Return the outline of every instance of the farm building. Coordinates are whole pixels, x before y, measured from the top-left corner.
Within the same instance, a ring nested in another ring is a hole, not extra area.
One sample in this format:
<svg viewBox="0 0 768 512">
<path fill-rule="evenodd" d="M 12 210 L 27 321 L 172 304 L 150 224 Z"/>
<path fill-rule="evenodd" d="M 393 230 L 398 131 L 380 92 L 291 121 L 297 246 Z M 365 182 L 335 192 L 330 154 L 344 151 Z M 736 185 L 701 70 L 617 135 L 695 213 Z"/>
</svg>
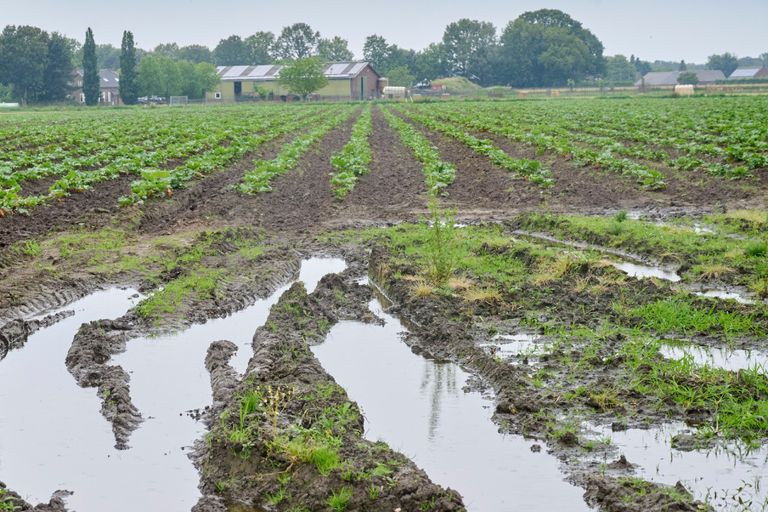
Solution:
<svg viewBox="0 0 768 512">
<path fill-rule="evenodd" d="M 100 81 L 100 98 L 99 103 L 106 105 L 117 105 L 121 104 L 119 92 L 119 75 L 117 71 L 109 69 L 102 69 L 99 71 Z M 73 75 L 72 85 L 73 89 L 69 96 L 79 104 L 85 103 L 85 97 L 82 89 L 83 85 L 83 69 L 77 69 Z"/>
<path fill-rule="evenodd" d="M 672 87 L 678 84 L 678 77 L 685 72 L 677 71 L 670 71 L 666 72 L 649 72 L 640 80 L 634 84 L 638 87 Z M 727 79 L 721 70 L 698 70 L 691 72 L 696 74 L 700 84 L 711 84 Z"/>
<path fill-rule="evenodd" d="M 737 69 L 730 75 L 729 80 L 739 80 L 762 79 L 768 79 L 768 67 L 764 67 L 762 68 L 741 68 Z"/>
<path fill-rule="evenodd" d="M 278 99 L 285 98 L 291 94 L 278 81 L 280 69 L 284 66 L 271 64 L 252 66 L 219 66 L 217 69 L 220 80 L 218 88 L 214 91 L 207 94 L 207 101 L 231 102 L 257 98 L 260 92 L 268 94 L 270 98 Z M 365 100 L 380 97 L 380 86 L 381 76 L 368 62 L 338 62 L 326 65 L 325 75 L 330 82 L 314 95 L 321 99 L 344 100 Z"/>
</svg>

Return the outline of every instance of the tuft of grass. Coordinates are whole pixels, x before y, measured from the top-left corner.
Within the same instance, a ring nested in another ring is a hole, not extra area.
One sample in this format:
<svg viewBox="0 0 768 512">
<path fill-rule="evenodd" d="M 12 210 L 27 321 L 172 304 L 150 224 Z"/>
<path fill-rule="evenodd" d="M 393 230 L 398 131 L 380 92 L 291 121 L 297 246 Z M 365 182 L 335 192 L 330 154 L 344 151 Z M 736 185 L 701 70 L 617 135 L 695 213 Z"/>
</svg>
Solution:
<svg viewBox="0 0 768 512">
<path fill-rule="evenodd" d="M 498 290 L 490 288 L 480 288 L 474 287 L 465 291 L 463 294 L 464 299 L 470 302 L 485 303 L 493 303 L 501 301 L 502 297 Z"/>
<path fill-rule="evenodd" d="M 457 262 L 457 257 L 455 249 L 455 217 L 453 212 L 443 212 L 439 207 L 437 199 L 432 198 L 429 204 L 430 217 L 431 221 L 426 242 L 427 273 L 431 283 L 437 286 L 445 285 L 455 270 Z"/>
<path fill-rule="evenodd" d="M 744 250 L 746 256 L 753 258 L 760 258 L 765 257 L 768 253 L 768 242 L 760 241 L 755 241 L 747 244 Z"/>
<path fill-rule="evenodd" d="M 353 494 L 352 488 L 346 486 L 337 491 L 332 491 L 331 496 L 328 497 L 327 503 L 334 512 L 344 512 L 348 506 Z"/>
<path fill-rule="evenodd" d="M 411 293 L 413 297 L 418 298 L 424 298 L 430 296 L 436 292 L 436 288 L 433 286 L 422 281 L 420 282 L 416 282 L 411 289 Z"/>
<path fill-rule="evenodd" d="M 699 307 L 694 305 L 684 296 L 678 296 L 673 298 L 661 300 L 634 308 L 629 311 L 629 316 L 639 319 L 642 327 L 661 333 L 677 333 L 687 335 L 696 335 L 718 333 L 723 333 L 727 339 L 739 335 L 764 335 L 763 328 L 749 315 L 719 310 L 716 304 L 708 308 Z"/>
<path fill-rule="evenodd" d="M 192 274 L 180 277 L 168 283 L 163 289 L 156 292 L 151 296 L 141 301 L 136 308 L 138 314 L 145 318 L 158 320 L 165 315 L 174 315 L 184 303 L 190 300 L 200 300 L 215 297 L 216 290 L 224 275 L 224 270 L 204 268 L 195 270 Z"/>
</svg>

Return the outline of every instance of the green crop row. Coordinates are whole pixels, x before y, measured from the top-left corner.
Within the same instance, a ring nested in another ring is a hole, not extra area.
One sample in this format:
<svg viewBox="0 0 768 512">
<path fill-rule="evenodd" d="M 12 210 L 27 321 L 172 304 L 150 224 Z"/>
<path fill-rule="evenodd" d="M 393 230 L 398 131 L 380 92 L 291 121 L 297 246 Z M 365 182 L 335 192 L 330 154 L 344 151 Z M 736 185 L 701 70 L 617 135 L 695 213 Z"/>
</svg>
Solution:
<svg viewBox="0 0 768 512">
<path fill-rule="evenodd" d="M 252 194 L 272 191 L 272 180 L 276 177 L 286 173 L 295 168 L 300 158 L 316 143 L 325 135 L 348 119 L 352 111 L 351 107 L 344 107 L 314 129 L 305 134 L 299 136 L 283 147 L 276 158 L 269 160 L 260 160 L 256 162 L 254 168 L 245 174 L 242 182 L 236 187 L 241 193 Z"/>
<path fill-rule="evenodd" d="M 445 189 L 455 181 L 456 170 L 453 165 L 440 159 L 439 153 L 435 147 L 411 125 L 392 113 L 387 109 L 383 107 L 382 112 L 390 125 L 398 134 L 403 144 L 411 150 L 418 161 L 423 164 L 423 171 L 429 193 L 434 196 L 445 193 Z"/>
<path fill-rule="evenodd" d="M 465 130 L 453 124 L 438 120 L 427 115 L 419 114 L 414 111 L 407 113 L 411 118 L 430 129 L 444 134 L 461 142 L 477 153 L 487 157 L 495 164 L 516 174 L 520 177 L 544 187 L 548 187 L 555 183 L 550 170 L 546 168 L 537 160 L 523 159 L 517 159 L 510 156 L 488 139 L 481 139 L 470 134 Z"/>
<path fill-rule="evenodd" d="M 372 119 L 371 108 L 367 107 L 363 112 L 353 127 L 350 140 L 342 149 L 331 157 L 331 163 L 334 169 L 331 179 L 331 186 L 336 197 L 342 200 L 354 188 L 360 176 L 369 172 L 369 166 L 372 159 L 372 153 L 369 142 L 372 131 Z"/>
</svg>

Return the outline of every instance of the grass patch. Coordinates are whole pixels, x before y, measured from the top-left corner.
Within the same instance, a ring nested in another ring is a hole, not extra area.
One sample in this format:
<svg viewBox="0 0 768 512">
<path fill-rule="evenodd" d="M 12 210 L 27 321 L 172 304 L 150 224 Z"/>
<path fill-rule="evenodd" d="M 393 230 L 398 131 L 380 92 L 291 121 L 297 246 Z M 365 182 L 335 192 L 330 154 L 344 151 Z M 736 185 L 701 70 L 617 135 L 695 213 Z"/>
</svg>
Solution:
<svg viewBox="0 0 768 512">
<path fill-rule="evenodd" d="M 151 296 L 141 301 L 136 308 L 138 314 L 145 318 L 158 319 L 166 315 L 174 315 L 188 300 L 202 300 L 216 297 L 216 291 L 223 280 L 225 272 L 219 269 L 192 269 L 192 274 L 180 277 L 166 284 L 162 290 L 157 291 Z"/>
<path fill-rule="evenodd" d="M 333 491 L 326 502 L 334 512 L 341 512 L 346 511 L 353 494 L 352 488 L 344 486 L 337 491 Z"/>
<path fill-rule="evenodd" d="M 677 296 L 669 299 L 661 300 L 634 308 L 629 311 L 629 316 L 638 320 L 641 327 L 661 333 L 671 333 L 687 335 L 722 334 L 728 339 L 739 335 L 764 335 L 764 329 L 754 320 L 753 316 L 739 313 L 724 311 L 718 308 L 716 304 L 708 308 L 697 306 L 691 303 L 689 299 L 684 296 Z"/>
</svg>

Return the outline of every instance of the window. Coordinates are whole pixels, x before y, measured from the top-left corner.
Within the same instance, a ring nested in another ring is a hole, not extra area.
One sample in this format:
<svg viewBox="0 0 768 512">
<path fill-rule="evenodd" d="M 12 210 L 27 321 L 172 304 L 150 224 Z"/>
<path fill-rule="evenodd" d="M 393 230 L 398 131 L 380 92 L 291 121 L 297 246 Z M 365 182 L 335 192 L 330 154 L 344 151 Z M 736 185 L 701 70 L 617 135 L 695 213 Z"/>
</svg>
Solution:
<svg viewBox="0 0 768 512">
<path fill-rule="evenodd" d="M 222 93 L 220 91 L 216 91 L 218 92 L 215 92 L 214 97 L 216 99 L 222 99 Z"/>
</svg>

